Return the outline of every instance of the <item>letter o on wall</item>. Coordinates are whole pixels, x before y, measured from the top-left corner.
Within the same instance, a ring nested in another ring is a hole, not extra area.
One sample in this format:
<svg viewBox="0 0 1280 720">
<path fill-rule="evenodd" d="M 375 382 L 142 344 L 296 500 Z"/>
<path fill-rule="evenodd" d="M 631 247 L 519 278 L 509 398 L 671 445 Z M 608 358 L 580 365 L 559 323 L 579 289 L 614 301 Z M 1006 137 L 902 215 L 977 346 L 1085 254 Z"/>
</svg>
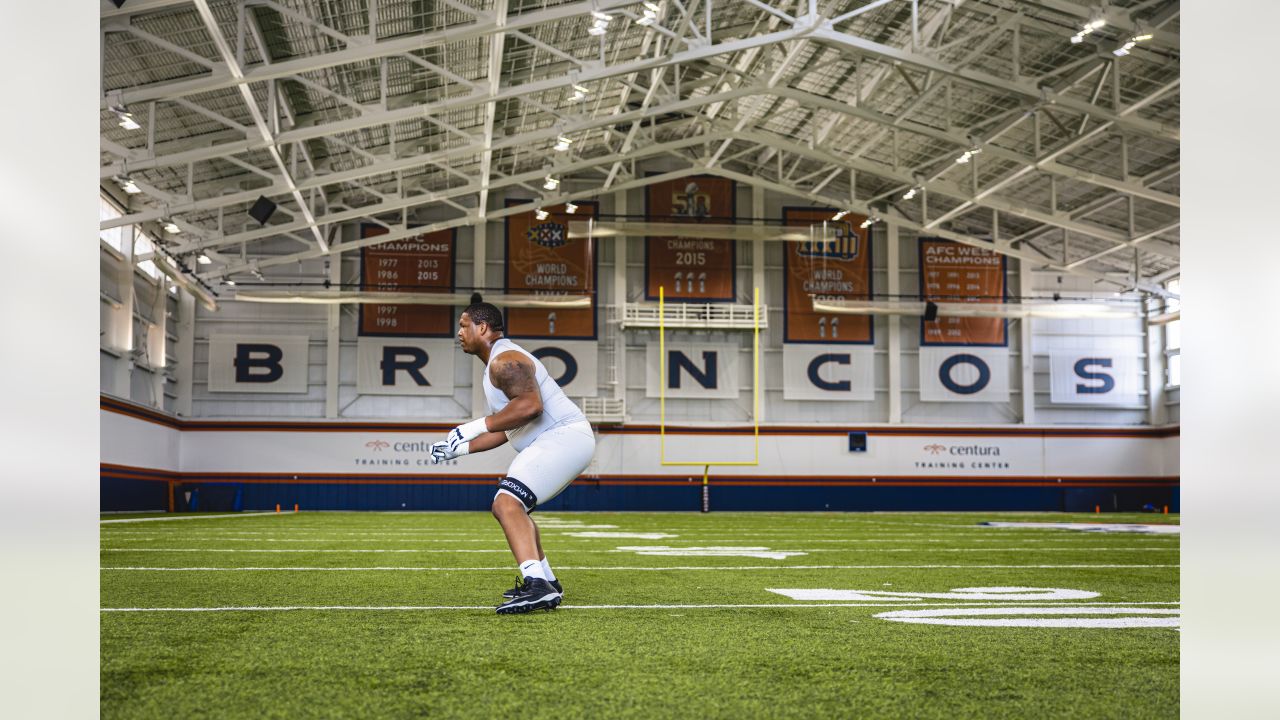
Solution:
<svg viewBox="0 0 1280 720">
<path fill-rule="evenodd" d="M 558 359 L 564 364 L 565 369 L 561 376 L 553 378 L 559 386 L 563 387 L 572 383 L 578 373 L 578 365 L 575 358 L 568 352 L 560 348 L 552 347 L 544 347 L 531 351 L 532 355 L 540 360 L 550 357 Z"/>
<path fill-rule="evenodd" d="M 949 391 L 963 395 L 974 394 L 984 389 L 989 383 L 991 379 L 991 372 L 989 366 L 979 357 L 966 354 L 959 354 L 947 358 L 941 365 L 939 369 L 939 380 Z M 952 380 L 951 373 L 954 368 L 962 364 L 970 364 L 977 370 L 979 375 L 976 381 L 968 385 L 961 385 Z"/>
</svg>

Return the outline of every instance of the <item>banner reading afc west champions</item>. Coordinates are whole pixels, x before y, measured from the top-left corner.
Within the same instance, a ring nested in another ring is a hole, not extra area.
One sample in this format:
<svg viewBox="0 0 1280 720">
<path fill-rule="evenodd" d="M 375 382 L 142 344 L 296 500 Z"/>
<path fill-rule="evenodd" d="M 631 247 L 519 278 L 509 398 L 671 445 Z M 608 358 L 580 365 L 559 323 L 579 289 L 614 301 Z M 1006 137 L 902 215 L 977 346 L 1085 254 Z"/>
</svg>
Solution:
<svg viewBox="0 0 1280 720">
<path fill-rule="evenodd" d="M 507 292 L 553 295 L 590 296 L 592 307 L 580 309 L 518 308 L 504 309 L 507 335 L 512 337 L 594 339 L 596 335 L 596 259 L 594 240 L 568 238 L 568 221 L 597 217 L 598 203 L 582 202 L 574 215 L 566 213 L 563 205 L 544 207 L 550 216 L 539 222 L 532 211 L 510 216 L 506 220 L 505 285 Z M 521 204 L 528 201 L 508 200 L 507 205 Z"/>
<path fill-rule="evenodd" d="M 936 238 L 920 238 L 919 245 L 920 294 L 923 299 L 948 303 L 972 302 L 1003 303 L 1007 290 L 1005 256 L 994 251 Z M 1007 321 L 1002 318 L 963 317 L 942 317 L 932 322 L 921 321 L 921 345 L 975 345 L 1008 347 Z"/>
<path fill-rule="evenodd" d="M 941 316 L 932 322 L 921 321 L 919 364 L 919 398 L 925 402 L 1009 402 L 1009 363 L 1007 321 L 1003 318 Z M 1006 262 L 1004 256 L 991 250 L 935 238 L 920 238 L 919 243 L 920 294 L 923 299 L 944 303 L 1003 303 L 1006 293 Z"/>
<path fill-rule="evenodd" d="M 821 228 L 824 221 L 828 229 L 834 228 L 838 239 L 828 242 L 786 242 L 784 250 L 785 306 L 784 323 L 784 343 L 873 343 L 873 320 L 867 315 L 825 315 L 813 311 L 812 298 L 846 300 L 870 300 L 872 292 L 871 248 L 867 230 L 854 227 L 867 218 L 860 216 L 850 216 L 850 221 L 830 221 L 834 210 L 814 208 L 783 208 L 783 219 L 786 226 Z"/>
<path fill-rule="evenodd" d="M 383 244 L 361 248 L 362 267 L 361 288 L 374 291 L 427 292 L 452 292 L 454 288 L 456 229 L 446 229 Z M 452 307 L 409 304 L 381 304 L 363 303 L 360 308 L 358 334 L 362 336 L 426 337 L 451 337 L 455 331 Z M 388 233 L 387 228 L 376 225 L 361 225 L 361 239 Z"/>
<path fill-rule="evenodd" d="M 658 300 L 660 285 L 667 301 L 733 301 L 735 297 L 736 244 L 733 240 L 686 237 L 648 237 L 646 241 L 646 299 Z M 646 187 L 646 217 L 652 222 L 706 222 L 721 224 L 733 222 L 736 215 L 736 185 L 734 181 L 712 176 L 693 176 L 654 184 Z"/>
</svg>

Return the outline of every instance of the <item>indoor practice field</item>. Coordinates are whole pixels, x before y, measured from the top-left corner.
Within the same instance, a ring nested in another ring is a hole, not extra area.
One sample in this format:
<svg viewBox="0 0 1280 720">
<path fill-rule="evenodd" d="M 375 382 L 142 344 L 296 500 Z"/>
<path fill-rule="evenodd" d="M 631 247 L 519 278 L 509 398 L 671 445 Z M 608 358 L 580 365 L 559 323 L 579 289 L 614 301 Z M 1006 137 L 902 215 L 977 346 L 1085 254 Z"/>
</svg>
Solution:
<svg viewBox="0 0 1280 720">
<path fill-rule="evenodd" d="M 1179 539 L 1176 514 L 948 513 L 537 513 L 545 550 L 565 590 L 564 604 L 555 611 L 503 617 L 492 612 L 515 576 L 500 528 L 487 513 L 281 513 L 220 515 L 104 515 L 101 527 L 101 713 L 103 718 L 418 717 L 1171 717 L 1179 711 Z M 1089 531 L 1035 527 L 994 527 L 984 523 L 1094 523 Z M 1140 523 L 1144 532 L 1104 531 L 1104 524 Z"/>
</svg>

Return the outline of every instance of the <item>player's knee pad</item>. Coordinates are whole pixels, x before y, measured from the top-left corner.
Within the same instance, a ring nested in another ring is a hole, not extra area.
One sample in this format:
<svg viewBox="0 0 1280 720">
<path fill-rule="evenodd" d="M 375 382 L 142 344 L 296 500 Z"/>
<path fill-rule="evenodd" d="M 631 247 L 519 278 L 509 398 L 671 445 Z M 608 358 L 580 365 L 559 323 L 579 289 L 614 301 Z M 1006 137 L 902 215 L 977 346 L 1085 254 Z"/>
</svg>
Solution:
<svg viewBox="0 0 1280 720">
<path fill-rule="evenodd" d="M 504 494 L 510 495 L 521 502 L 525 509 L 526 513 L 532 512 L 537 503 L 537 496 L 529 487 L 519 480 L 509 476 L 501 479 L 498 484 L 498 489 L 494 499 L 496 504 L 497 496 Z"/>
</svg>

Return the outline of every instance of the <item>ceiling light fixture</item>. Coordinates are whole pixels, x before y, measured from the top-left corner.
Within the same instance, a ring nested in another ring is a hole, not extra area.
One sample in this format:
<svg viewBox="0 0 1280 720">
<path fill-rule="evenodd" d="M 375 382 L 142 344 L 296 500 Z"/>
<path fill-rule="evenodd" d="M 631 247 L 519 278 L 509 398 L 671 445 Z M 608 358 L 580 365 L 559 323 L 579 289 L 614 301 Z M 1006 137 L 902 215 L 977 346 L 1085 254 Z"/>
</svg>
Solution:
<svg viewBox="0 0 1280 720">
<path fill-rule="evenodd" d="M 973 147 L 966 151 L 954 161 L 958 164 L 967 164 L 971 159 L 974 156 L 981 153 L 981 149 L 977 147 Z"/>
<path fill-rule="evenodd" d="M 579 84 L 574 84 L 572 87 L 574 91 L 574 94 L 571 99 L 572 102 L 577 102 L 585 99 L 589 91 L 587 87 Z"/>
<path fill-rule="evenodd" d="M 126 176 L 120 176 L 118 180 L 123 191 L 129 194 L 137 194 L 141 192 L 141 189 L 134 183 L 130 177 Z"/>
<path fill-rule="evenodd" d="M 840 210 L 835 213 L 832 218 L 832 221 L 840 221 L 844 217 L 849 214 L 849 210 Z"/>
<path fill-rule="evenodd" d="M 546 220 L 549 214 L 548 212 L 541 208 L 537 208 L 535 211 L 535 216 L 537 220 L 541 221 Z"/>
<path fill-rule="evenodd" d="M 227 279 L 229 280 L 225 280 L 226 285 L 234 287 L 237 283 L 233 280 Z"/>
<path fill-rule="evenodd" d="M 169 234 L 176 234 L 182 231 L 177 224 L 172 221 L 168 221 L 163 225 L 163 229 Z"/>
<path fill-rule="evenodd" d="M 605 34 L 613 16 L 597 11 L 591 13 L 594 19 L 592 27 L 588 30 L 588 34 L 595 36 L 600 36 Z"/>
<path fill-rule="evenodd" d="M 205 254 L 199 255 L 197 260 L 198 264 L 203 265 L 207 265 L 212 263 L 212 260 Z"/>
<path fill-rule="evenodd" d="M 566 202 L 565 209 L 566 213 L 570 214 L 574 214 L 578 208 L 578 206 L 571 202 Z"/>
<path fill-rule="evenodd" d="M 1079 32 L 1072 36 L 1070 40 L 1072 44 L 1078 44 L 1082 42 L 1085 37 L 1105 26 L 1107 22 L 1101 16 L 1097 16 L 1092 20 L 1085 24 Z"/>
<path fill-rule="evenodd" d="M 1151 39 L 1153 35 L 1149 33 L 1141 33 L 1131 37 L 1121 46 L 1112 51 L 1116 57 L 1122 57 L 1128 55 L 1131 51 L 1139 42 L 1143 42 Z"/>
<path fill-rule="evenodd" d="M 859 225 L 860 229 L 866 229 L 870 227 L 881 220 L 878 217 L 870 216 Z"/>
<path fill-rule="evenodd" d="M 553 149 L 558 152 L 562 152 L 567 151 L 572 143 L 572 140 L 566 136 L 560 135 Z"/>
<path fill-rule="evenodd" d="M 656 23 L 660 8 L 658 4 L 651 2 L 644 2 L 643 5 L 644 6 L 643 17 L 637 20 L 636 24 L 642 26 L 650 26 Z"/>
<path fill-rule="evenodd" d="M 141 125 L 134 119 L 133 114 L 122 106 L 112 106 L 108 109 L 117 116 L 119 127 L 128 130 L 136 130 L 141 129 Z"/>
<path fill-rule="evenodd" d="M 556 190 L 560 184 L 560 180 L 549 174 L 544 180 L 543 189 L 548 190 Z"/>
<path fill-rule="evenodd" d="M 902 200 L 911 200 L 917 195 L 918 189 L 917 187 L 911 187 L 907 192 L 902 195 Z"/>
</svg>

